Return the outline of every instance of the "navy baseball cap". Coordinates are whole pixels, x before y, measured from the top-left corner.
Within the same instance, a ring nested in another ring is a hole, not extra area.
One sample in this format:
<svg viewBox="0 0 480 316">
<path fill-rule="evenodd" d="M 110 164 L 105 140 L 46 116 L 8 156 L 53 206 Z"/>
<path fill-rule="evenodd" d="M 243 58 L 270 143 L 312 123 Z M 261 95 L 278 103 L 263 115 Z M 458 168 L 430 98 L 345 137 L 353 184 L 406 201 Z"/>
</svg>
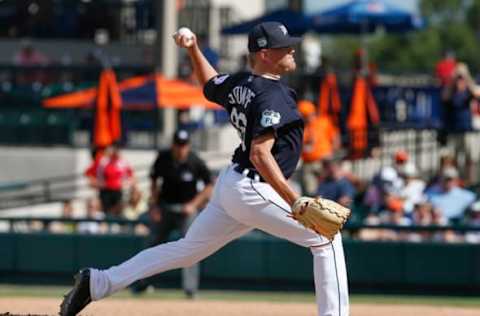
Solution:
<svg viewBox="0 0 480 316">
<path fill-rule="evenodd" d="M 296 45 L 301 42 L 302 39 L 300 37 L 296 37 L 290 36 L 286 27 L 282 23 L 276 22 L 264 22 L 255 26 L 250 32 L 248 36 L 248 48 L 249 52 L 256 52 L 262 49 L 275 48 L 281 48 L 290 47 Z"/>
<path fill-rule="evenodd" d="M 174 135 L 173 140 L 174 143 L 179 145 L 188 144 L 190 141 L 190 135 L 188 131 L 186 130 L 180 129 L 176 131 Z"/>
</svg>

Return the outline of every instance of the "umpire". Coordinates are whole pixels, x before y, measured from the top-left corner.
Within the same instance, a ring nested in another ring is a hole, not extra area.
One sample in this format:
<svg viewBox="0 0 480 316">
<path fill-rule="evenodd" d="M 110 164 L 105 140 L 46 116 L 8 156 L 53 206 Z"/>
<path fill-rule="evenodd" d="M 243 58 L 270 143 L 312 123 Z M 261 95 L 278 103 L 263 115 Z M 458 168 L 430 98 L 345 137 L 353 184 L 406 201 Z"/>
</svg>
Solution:
<svg viewBox="0 0 480 316">
<path fill-rule="evenodd" d="M 150 214 L 153 234 L 150 247 L 166 242 L 173 230 L 179 231 L 184 235 L 193 220 L 209 199 L 212 191 L 212 178 L 211 173 L 204 161 L 191 151 L 190 136 L 188 131 L 182 129 L 176 131 L 170 148 L 159 152 L 150 172 L 151 186 L 151 205 Z M 183 287 L 188 298 L 193 298 L 198 290 L 199 276 L 198 264 L 191 267 L 183 269 Z M 139 291 L 146 288 L 145 283 L 132 289 Z"/>
</svg>

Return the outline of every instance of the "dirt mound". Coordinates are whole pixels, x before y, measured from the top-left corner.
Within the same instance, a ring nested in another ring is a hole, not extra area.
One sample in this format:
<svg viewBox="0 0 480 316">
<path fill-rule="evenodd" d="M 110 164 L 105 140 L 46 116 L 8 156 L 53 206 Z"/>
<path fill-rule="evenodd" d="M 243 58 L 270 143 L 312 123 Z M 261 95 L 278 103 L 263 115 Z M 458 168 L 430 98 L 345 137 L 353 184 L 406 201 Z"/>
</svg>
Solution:
<svg viewBox="0 0 480 316">
<path fill-rule="evenodd" d="M 97 315 L 108 316 L 168 316 L 172 315 L 181 316 L 242 316 L 246 315 L 251 316 L 316 316 L 315 303 L 290 303 L 219 301 L 201 300 L 193 301 L 150 299 L 122 299 L 112 298 L 91 304 L 82 312 L 81 316 L 93 316 Z M 478 309 L 458 308 L 437 306 L 365 304 L 354 304 L 352 307 L 351 316 L 411 316 L 476 316 L 480 313 Z M 0 316 L 35 316 L 58 315 L 58 307 L 61 299 L 47 298 L 0 298 L 0 312 Z"/>
</svg>

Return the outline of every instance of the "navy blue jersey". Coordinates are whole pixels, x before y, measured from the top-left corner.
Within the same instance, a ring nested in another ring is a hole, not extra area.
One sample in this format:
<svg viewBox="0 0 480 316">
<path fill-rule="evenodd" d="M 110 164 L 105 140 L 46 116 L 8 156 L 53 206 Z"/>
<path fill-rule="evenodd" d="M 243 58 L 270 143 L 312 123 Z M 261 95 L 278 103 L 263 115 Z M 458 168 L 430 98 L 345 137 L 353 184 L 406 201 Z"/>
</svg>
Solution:
<svg viewBox="0 0 480 316">
<path fill-rule="evenodd" d="M 238 132 L 242 142 L 235 151 L 232 162 L 240 165 L 242 169 L 255 169 L 249 159 L 251 143 L 253 139 L 272 130 L 276 139 L 271 152 L 286 178 L 290 177 L 294 171 L 302 152 L 303 136 L 303 121 L 297 109 L 295 92 L 280 81 L 271 79 L 245 72 L 232 75 L 222 74 L 211 79 L 204 87 L 204 93 L 207 99 L 224 107 L 230 115 L 230 121 Z"/>
</svg>

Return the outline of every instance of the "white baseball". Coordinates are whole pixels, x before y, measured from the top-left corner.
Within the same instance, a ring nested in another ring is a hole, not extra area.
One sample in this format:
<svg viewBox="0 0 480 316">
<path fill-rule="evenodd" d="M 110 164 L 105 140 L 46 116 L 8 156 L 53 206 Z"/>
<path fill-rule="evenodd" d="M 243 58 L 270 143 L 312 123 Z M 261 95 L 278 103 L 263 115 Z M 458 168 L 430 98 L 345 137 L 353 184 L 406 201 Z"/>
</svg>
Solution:
<svg viewBox="0 0 480 316">
<path fill-rule="evenodd" d="M 191 41 L 192 40 L 194 35 L 192 31 L 189 28 L 185 27 L 180 27 L 182 28 L 178 29 L 177 33 L 179 36 L 183 36 L 186 40 L 186 44 L 189 45 Z"/>
</svg>

